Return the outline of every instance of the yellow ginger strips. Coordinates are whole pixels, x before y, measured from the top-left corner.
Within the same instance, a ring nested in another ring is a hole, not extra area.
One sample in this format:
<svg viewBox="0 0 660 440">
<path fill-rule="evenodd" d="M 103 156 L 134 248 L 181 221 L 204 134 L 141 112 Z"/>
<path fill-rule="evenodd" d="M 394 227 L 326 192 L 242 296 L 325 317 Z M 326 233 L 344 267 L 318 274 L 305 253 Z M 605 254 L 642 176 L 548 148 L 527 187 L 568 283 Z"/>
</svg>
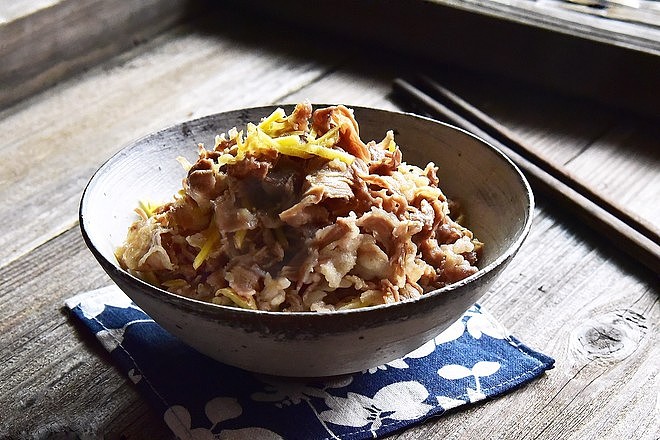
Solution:
<svg viewBox="0 0 660 440">
<path fill-rule="evenodd" d="M 145 220 L 153 215 L 156 209 L 162 205 L 149 201 L 139 200 L 139 206 L 136 210 L 137 214 L 141 216 Z"/>
<path fill-rule="evenodd" d="M 241 131 L 236 134 L 236 149 L 235 154 L 227 153 L 222 154 L 218 160 L 218 164 L 233 164 L 243 159 L 248 153 L 257 154 L 261 151 L 274 150 L 281 154 L 303 158 L 308 158 L 313 155 L 330 160 L 336 159 L 350 165 L 354 161 L 354 156 L 338 149 L 333 148 L 339 140 L 339 127 L 334 127 L 322 136 L 316 139 L 304 136 L 302 132 L 289 132 L 285 135 L 279 135 L 285 125 L 283 121 L 285 117 L 283 110 L 279 108 L 257 126 L 249 122 L 246 135 Z"/>
<path fill-rule="evenodd" d="M 270 136 L 278 136 L 280 133 L 286 126 L 285 122 L 287 118 L 285 111 L 281 108 L 278 108 L 265 118 L 259 123 L 258 128 L 265 132 Z"/>
<path fill-rule="evenodd" d="M 207 238 L 204 244 L 199 252 L 195 258 L 193 262 L 193 267 L 196 271 L 209 256 L 211 251 L 220 238 L 220 235 L 218 231 L 212 223 L 207 232 Z"/>
<path fill-rule="evenodd" d="M 246 309 L 256 310 L 257 308 L 255 299 L 252 297 L 247 298 L 239 295 L 230 288 L 221 288 L 216 291 L 215 295 L 216 297 L 223 296 L 231 300 L 235 304 L 240 307 Z"/>
<path fill-rule="evenodd" d="M 241 249 L 245 238 L 247 233 L 247 229 L 243 229 L 236 231 L 236 232 L 234 236 L 234 244 L 237 249 Z"/>
</svg>

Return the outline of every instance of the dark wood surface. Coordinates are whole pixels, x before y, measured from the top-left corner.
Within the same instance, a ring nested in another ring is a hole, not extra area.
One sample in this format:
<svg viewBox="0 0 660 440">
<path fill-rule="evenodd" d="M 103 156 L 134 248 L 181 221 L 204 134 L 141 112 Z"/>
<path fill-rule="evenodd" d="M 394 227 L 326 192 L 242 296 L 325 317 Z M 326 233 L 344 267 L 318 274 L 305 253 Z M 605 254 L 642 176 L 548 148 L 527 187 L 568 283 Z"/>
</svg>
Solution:
<svg viewBox="0 0 660 440">
<path fill-rule="evenodd" d="M 521 137 L 558 166 L 591 183 L 596 190 L 629 208 L 634 214 L 657 226 L 660 218 L 659 134 L 656 121 L 585 99 L 558 94 L 516 79 L 505 80 L 460 66 L 439 70 L 434 62 L 368 46 L 336 44 L 334 40 L 225 11 L 217 16 L 172 28 L 146 42 L 0 112 L 0 214 L 2 221 L 0 240 L 0 438 L 86 438 L 135 439 L 172 437 L 161 419 L 115 368 L 99 345 L 67 317 L 62 301 L 82 291 L 110 283 L 82 242 L 77 223 L 77 206 L 84 184 L 99 165 L 130 140 L 170 124 L 224 110 L 301 100 L 402 109 L 390 96 L 393 78 L 422 71 L 435 76 Z M 660 431 L 660 343 L 658 334 L 660 319 L 658 277 L 621 255 L 590 229 L 540 196 L 532 230 L 521 250 L 481 303 L 520 339 L 557 359 L 556 367 L 538 380 L 501 398 L 434 419 L 392 436 L 397 439 L 486 438 L 519 439 L 657 439 Z"/>
<path fill-rule="evenodd" d="M 326 31 L 334 36 L 333 41 L 358 40 L 393 49 L 401 53 L 413 54 L 436 63 L 435 70 L 446 71 L 458 66 L 494 75 L 504 75 L 522 82 L 591 99 L 632 112 L 660 118 L 660 108 L 655 97 L 660 86 L 660 20 L 654 26 L 619 21 L 548 7 L 546 0 L 411 0 L 388 2 L 376 0 L 334 0 L 333 7 L 324 9 L 322 20 L 314 8 L 299 7 L 299 0 L 282 0 L 275 2 L 260 0 L 240 0 L 233 3 L 252 6 L 251 15 L 278 16 L 290 27 L 300 27 L 311 35 Z"/>
<path fill-rule="evenodd" d="M 13 104 L 66 78 L 143 42 L 158 33 L 198 13 L 200 2 L 195 0 L 148 0 L 120 5 L 116 2 L 104 0 L 89 0 L 82 2 L 75 0 L 13 0 L 0 3 L 0 82 L 2 89 L 0 96 L 0 108 Z"/>
</svg>

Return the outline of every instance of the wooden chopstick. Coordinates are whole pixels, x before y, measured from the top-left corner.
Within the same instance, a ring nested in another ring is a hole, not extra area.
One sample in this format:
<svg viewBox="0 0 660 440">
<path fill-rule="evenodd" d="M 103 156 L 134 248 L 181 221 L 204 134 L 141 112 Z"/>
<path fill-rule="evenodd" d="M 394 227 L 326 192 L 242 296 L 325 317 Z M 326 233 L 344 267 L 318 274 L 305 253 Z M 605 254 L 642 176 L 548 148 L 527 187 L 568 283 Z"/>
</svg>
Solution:
<svg viewBox="0 0 660 440">
<path fill-rule="evenodd" d="M 593 192 L 550 164 L 547 160 L 537 155 L 521 141 L 495 121 L 454 94 L 428 78 L 424 78 L 423 82 L 435 92 L 433 97 L 403 79 L 396 79 L 393 84 L 394 92 L 409 103 L 445 121 L 464 129 L 481 138 L 503 152 L 522 170 L 534 188 L 574 215 L 603 238 L 648 268 L 656 274 L 660 273 L 660 246 L 657 232 L 637 220 L 609 202 L 603 203 L 604 199 L 596 194 L 592 199 Z M 470 115 L 464 118 L 459 112 Z"/>
<path fill-rule="evenodd" d="M 556 166 L 540 154 L 529 147 L 511 131 L 491 117 L 432 79 L 426 76 L 421 76 L 420 81 L 428 90 L 431 96 L 442 101 L 449 107 L 502 143 L 508 146 L 546 172 L 550 174 L 593 202 L 605 209 L 627 224 L 655 242 L 660 242 L 660 233 L 652 226 L 646 222 L 633 216 L 615 203 L 603 197 L 591 188 L 576 179 L 564 170 Z"/>
</svg>

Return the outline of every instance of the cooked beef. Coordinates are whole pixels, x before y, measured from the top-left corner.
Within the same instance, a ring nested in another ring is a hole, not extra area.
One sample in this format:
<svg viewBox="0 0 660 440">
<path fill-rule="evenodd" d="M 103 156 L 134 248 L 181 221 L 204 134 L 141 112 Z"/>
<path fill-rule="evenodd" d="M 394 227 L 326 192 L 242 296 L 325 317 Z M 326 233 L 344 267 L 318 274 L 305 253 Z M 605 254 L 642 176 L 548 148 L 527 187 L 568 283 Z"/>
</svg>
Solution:
<svg viewBox="0 0 660 440">
<path fill-rule="evenodd" d="M 432 162 L 423 169 L 405 163 L 390 130 L 380 142 L 363 143 L 352 110 L 340 105 L 312 111 L 311 104 L 302 103 L 287 117 L 280 109 L 257 124 L 248 124 L 245 134 L 234 129 L 216 138 L 215 148 L 209 151 L 200 145 L 198 161 L 190 166 L 180 196 L 148 213 L 144 211 L 128 232 L 127 241 L 116 253 L 122 266 L 175 293 L 215 303 L 271 311 L 328 311 L 390 303 L 414 298 L 475 273 L 482 246 L 467 229 L 456 222 L 450 213 L 450 203 L 438 187 L 437 167 Z M 458 206 L 451 204 L 451 212 L 459 212 Z"/>
</svg>

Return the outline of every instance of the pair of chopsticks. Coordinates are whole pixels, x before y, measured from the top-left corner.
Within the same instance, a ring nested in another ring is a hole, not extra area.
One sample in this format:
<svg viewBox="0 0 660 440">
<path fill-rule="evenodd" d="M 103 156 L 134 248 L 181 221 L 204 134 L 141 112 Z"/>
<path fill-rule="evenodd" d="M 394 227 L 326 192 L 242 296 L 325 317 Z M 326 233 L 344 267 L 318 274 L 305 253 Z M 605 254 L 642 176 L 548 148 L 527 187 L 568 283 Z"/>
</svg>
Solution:
<svg viewBox="0 0 660 440">
<path fill-rule="evenodd" d="M 639 219 L 611 201 L 606 199 L 545 158 L 536 153 L 512 132 L 489 116 L 467 102 L 429 77 L 420 77 L 414 84 L 402 79 L 396 79 L 393 84 L 395 96 L 401 99 L 412 108 L 426 113 L 433 117 L 457 126 L 481 138 L 506 154 L 523 172 L 535 190 L 547 197 L 581 221 L 617 248 L 648 268 L 656 274 L 660 273 L 660 236 L 654 227 Z"/>
</svg>

